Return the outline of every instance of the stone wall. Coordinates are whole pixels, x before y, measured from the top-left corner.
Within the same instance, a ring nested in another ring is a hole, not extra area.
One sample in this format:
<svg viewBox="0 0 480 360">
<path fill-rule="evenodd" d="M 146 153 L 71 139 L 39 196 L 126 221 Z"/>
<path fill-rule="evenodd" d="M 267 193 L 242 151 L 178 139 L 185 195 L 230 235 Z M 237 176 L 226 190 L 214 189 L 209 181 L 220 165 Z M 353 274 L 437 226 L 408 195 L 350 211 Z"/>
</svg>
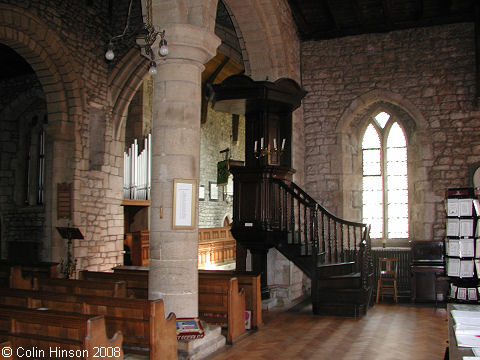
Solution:
<svg viewBox="0 0 480 360">
<path fill-rule="evenodd" d="M 230 147 L 231 159 L 243 161 L 245 156 L 244 150 L 245 144 L 245 120 L 243 116 L 240 116 L 238 130 L 238 141 L 232 142 L 232 115 L 225 113 L 214 111 L 209 104 L 208 114 L 206 122 L 201 127 L 200 170 L 200 186 L 204 185 L 205 191 L 205 199 L 199 202 L 199 227 L 203 228 L 208 227 L 222 227 L 225 216 L 228 216 L 230 223 L 233 217 L 232 199 L 223 198 L 224 187 L 218 187 L 218 201 L 210 201 L 209 182 L 217 183 L 217 163 L 225 159 L 225 155 L 220 153 L 220 151 Z"/>
<path fill-rule="evenodd" d="M 28 207 L 18 208 L 14 213 L 2 213 L 2 224 L 4 228 L 2 231 L 2 236 L 7 242 L 7 248 L 8 256 L 2 256 L 13 262 L 22 263 L 37 262 L 42 260 L 42 253 L 45 249 L 43 248 L 45 217 L 44 207 L 36 206 L 34 207 Z"/>
<path fill-rule="evenodd" d="M 77 260 L 78 269 L 105 270 L 123 261 L 123 210 L 120 205 L 122 194 L 123 139 L 116 138 L 111 117 L 112 106 L 108 89 L 109 73 L 134 42 L 132 36 L 127 36 L 127 41 L 117 48 L 115 61 L 109 63 L 103 58 L 108 37 L 122 32 L 128 4 L 127 0 L 118 1 L 110 11 L 106 2 L 37 0 L 18 1 L 0 0 L 0 19 L 0 42 L 8 44 L 30 63 L 37 75 L 45 94 L 48 112 L 47 147 L 51 157 L 47 158 L 48 196 L 46 200 L 46 223 L 49 228 L 44 235 L 44 243 L 48 248 L 42 260 L 59 261 L 67 255 L 64 242 L 54 230 L 56 226 L 74 226 L 80 229 L 86 239 L 74 241 L 74 253 Z M 73 219 L 56 219 L 56 186 L 58 182 L 73 183 Z M 138 19 L 140 3 L 135 6 L 134 13 Z M 8 23 L 12 30 L 4 31 L 2 27 Z"/>
<path fill-rule="evenodd" d="M 443 202 L 446 188 L 469 186 L 468 167 L 480 158 L 480 139 L 475 135 L 480 128 L 480 114 L 476 105 L 475 80 L 475 42 L 474 23 L 459 24 L 421 28 L 380 34 L 373 34 L 323 41 L 310 41 L 302 44 L 302 79 L 304 88 L 308 91 L 304 104 L 306 154 L 305 159 L 306 188 L 309 193 L 335 215 L 361 221 L 361 137 L 367 122 L 376 111 L 385 108 L 392 112 L 405 128 L 407 133 L 409 164 L 410 229 L 411 239 L 422 240 L 442 240 L 445 234 L 445 214 Z"/>
</svg>

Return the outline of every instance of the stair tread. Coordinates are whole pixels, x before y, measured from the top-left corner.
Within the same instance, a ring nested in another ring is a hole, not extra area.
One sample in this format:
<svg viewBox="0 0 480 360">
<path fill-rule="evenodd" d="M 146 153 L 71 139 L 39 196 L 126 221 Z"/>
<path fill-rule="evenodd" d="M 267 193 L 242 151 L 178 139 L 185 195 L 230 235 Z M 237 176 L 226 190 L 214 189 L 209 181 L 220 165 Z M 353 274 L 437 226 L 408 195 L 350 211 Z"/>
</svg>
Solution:
<svg viewBox="0 0 480 360">
<path fill-rule="evenodd" d="M 361 274 L 360 272 L 355 272 L 357 273 L 352 273 L 340 275 L 336 275 L 323 278 L 321 279 L 334 279 L 351 278 L 358 278 L 362 275 Z"/>
<path fill-rule="evenodd" d="M 328 294 L 329 295 L 331 295 L 333 293 L 347 293 L 364 292 L 368 291 L 368 289 L 364 289 L 363 287 L 357 287 L 355 288 L 336 288 L 328 289 Z M 323 291 L 327 290 L 327 289 L 321 289 L 323 293 Z"/>
<path fill-rule="evenodd" d="M 355 264 L 355 262 L 353 261 L 348 261 L 346 262 L 330 263 L 326 263 L 318 264 L 317 267 L 320 268 L 327 267 L 342 266 Z"/>
</svg>

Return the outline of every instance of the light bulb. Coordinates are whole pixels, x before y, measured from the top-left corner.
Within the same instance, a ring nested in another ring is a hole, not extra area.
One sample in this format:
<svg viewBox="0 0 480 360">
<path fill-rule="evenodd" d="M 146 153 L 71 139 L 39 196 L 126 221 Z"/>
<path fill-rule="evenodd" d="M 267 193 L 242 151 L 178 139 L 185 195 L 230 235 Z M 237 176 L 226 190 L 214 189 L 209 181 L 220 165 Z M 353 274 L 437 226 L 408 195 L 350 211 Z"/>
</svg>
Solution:
<svg viewBox="0 0 480 360">
<path fill-rule="evenodd" d="M 111 45 L 109 45 L 107 50 L 105 54 L 105 58 L 110 61 L 114 59 L 115 53 L 114 55 L 113 49 Z"/>
<path fill-rule="evenodd" d="M 151 61 L 150 64 L 149 70 L 149 74 L 154 75 L 158 74 L 157 73 L 156 63 L 153 61 Z"/>
<path fill-rule="evenodd" d="M 162 56 L 166 56 L 168 54 L 168 50 L 167 41 L 165 39 L 161 39 L 159 45 L 160 45 L 159 54 Z"/>
</svg>

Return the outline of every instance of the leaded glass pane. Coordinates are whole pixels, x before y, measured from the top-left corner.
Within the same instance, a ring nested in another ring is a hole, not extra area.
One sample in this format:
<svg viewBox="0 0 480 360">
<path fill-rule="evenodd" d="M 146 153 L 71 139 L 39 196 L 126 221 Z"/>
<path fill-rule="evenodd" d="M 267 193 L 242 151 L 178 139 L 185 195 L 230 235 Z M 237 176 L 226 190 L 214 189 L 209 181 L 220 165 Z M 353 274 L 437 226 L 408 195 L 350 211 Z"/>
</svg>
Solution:
<svg viewBox="0 0 480 360">
<path fill-rule="evenodd" d="M 380 149 L 377 149 L 373 150 L 363 150 L 363 175 L 380 175 L 381 173 L 381 164 L 380 160 L 381 158 L 381 154 Z"/>
<path fill-rule="evenodd" d="M 389 114 L 385 112 L 382 112 L 376 115 L 375 119 L 379 126 L 383 129 L 388 121 L 390 117 L 390 115 Z"/>
<path fill-rule="evenodd" d="M 405 135 L 402 129 L 399 124 L 396 121 L 391 127 L 388 135 L 387 142 L 387 148 L 398 147 L 406 147 L 406 140 Z"/>
<path fill-rule="evenodd" d="M 380 147 L 380 140 L 379 135 L 372 124 L 370 124 L 367 128 L 364 135 L 362 142 L 362 149 L 379 149 Z"/>
</svg>

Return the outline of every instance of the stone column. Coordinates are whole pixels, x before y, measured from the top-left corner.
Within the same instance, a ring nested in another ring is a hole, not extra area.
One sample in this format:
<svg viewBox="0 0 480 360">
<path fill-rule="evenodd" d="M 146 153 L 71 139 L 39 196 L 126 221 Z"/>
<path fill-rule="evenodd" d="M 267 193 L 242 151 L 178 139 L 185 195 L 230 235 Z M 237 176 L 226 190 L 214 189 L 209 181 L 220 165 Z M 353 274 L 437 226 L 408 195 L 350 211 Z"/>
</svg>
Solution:
<svg viewBox="0 0 480 360">
<path fill-rule="evenodd" d="M 201 76 L 205 62 L 215 55 L 220 40 L 211 32 L 201 27 L 187 24 L 171 24 L 165 26 L 169 50 L 167 57 L 157 60 L 157 74 L 154 80 L 153 117 L 152 132 L 152 179 L 151 198 L 149 299 L 163 298 L 165 303 L 165 313 L 174 312 L 177 317 L 198 317 L 198 273 L 197 269 L 198 249 L 198 194 L 194 199 L 196 215 L 194 230 L 172 230 L 173 180 L 177 178 L 199 180 L 200 148 Z"/>
</svg>

